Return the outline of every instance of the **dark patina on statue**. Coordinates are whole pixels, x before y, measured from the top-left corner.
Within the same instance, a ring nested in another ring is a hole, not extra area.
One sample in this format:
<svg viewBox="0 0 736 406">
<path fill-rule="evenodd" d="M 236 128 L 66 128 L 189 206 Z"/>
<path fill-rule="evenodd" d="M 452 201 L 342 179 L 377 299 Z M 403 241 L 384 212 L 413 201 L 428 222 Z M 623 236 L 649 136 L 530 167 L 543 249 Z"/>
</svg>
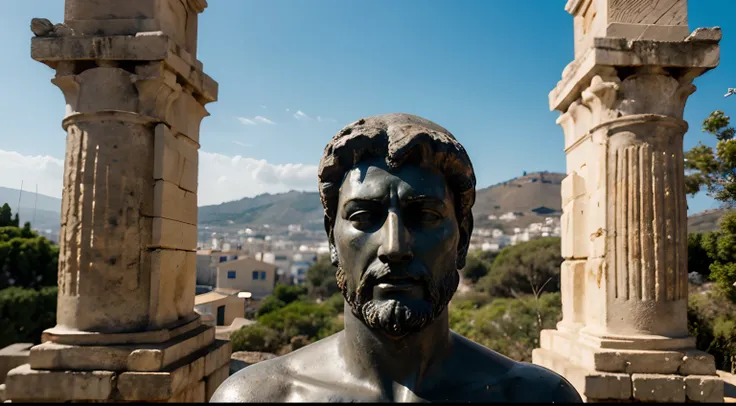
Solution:
<svg viewBox="0 0 736 406">
<path fill-rule="evenodd" d="M 337 280 L 345 298 L 345 327 L 343 331 L 286 355 L 245 368 L 227 379 L 215 392 L 211 402 L 418 402 L 447 401 L 470 402 L 581 402 L 580 396 L 564 378 L 542 367 L 514 361 L 451 331 L 448 325 L 448 304 L 458 286 L 460 269 L 464 266 L 473 225 L 471 209 L 475 200 L 475 174 L 466 151 L 447 130 L 430 121 L 407 114 L 389 114 L 362 119 L 344 128 L 327 145 L 319 167 L 320 196 L 325 210 L 325 228 L 328 235 L 333 263 L 338 267 Z"/>
</svg>

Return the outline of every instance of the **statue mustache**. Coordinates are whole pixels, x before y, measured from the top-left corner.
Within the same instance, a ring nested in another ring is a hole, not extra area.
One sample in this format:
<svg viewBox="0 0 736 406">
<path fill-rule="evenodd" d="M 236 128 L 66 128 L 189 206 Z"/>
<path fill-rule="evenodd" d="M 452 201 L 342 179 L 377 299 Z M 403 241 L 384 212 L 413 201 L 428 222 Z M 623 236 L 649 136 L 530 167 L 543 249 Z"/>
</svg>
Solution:
<svg viewBox="0 0 736 406">
<path fill-rule="evenodd" d="M 380 284 L 382 280 L 391 276 L 395 278 L 410 279 L 422 284 L 426 288 L 432 302 L 434 303 L 439 300 L 439 293 L 437 285 L 428 268 L 417 261 L 413 261 L 408 265 L 399 268 L 386 263 L 376 262 L 370 265 L 362 275 L 356 290 L 358 297 L 364 297 L 363 293 L 365 289 Z"/>
</svg>

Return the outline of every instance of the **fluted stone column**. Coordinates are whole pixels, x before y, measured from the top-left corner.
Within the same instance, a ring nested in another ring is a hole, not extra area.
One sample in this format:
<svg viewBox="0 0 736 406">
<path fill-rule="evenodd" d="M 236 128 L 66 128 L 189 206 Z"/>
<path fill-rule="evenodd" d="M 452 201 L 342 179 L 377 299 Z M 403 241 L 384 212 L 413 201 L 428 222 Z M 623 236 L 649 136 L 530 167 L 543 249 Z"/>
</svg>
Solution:
<svg viewBox="0 0 736 406">
<path fill-rule="evenodd" d="M 689 401 L 723 401 L 723 385 L 715 374 L 714 357 L 694 349 L 694 339 L 687 334 L 687 212 L 684 178 L 683 137 L 688 127 L 682 116 L 687 99 L 695 90 L 693 80 L 718 64 L 720 29 L 698 29 L 690 35 L 687 25 L 687 1 L 569 0 L 566 8 L 575 18 L 575 60 L 565 68 L 562 80 L 550 94 L 550 107 L 562 113 L 557 122 L 563 127 L 568 176 L 562 182 L 562 255 L 561 282 L 563 317 L 556 330 L 544 330 L 540 339 L 541 348 L 534 351 L 533 361 L 564 374 L 588 400 Z"/>
<path fill-rule="evenodd" d="M 43 343 L 30 349 L 30 363 L 8 373 L 6 397 L 14 401 L 48 400 L 97 401 L 206 401 L 228 374 L 230 343 L 214 340 L 214 327 L 203 325 L 194 310 L 196 267 L 197 187 L 200 120 L 208 115 L 204 105 L 217 99 L 217 83 L 206 75 L 196 57 L 197 18 L 207 5 L 205 0 L 65 0 L 65 24 L 53 25 L 46 20 L 33 19 L 32 57 L 57 71 L 53 82 L 64 94 L 67 110 L 61 126 L 67 132 L 61 223 L 57 325 L 43 332 Z"/>
</svg>

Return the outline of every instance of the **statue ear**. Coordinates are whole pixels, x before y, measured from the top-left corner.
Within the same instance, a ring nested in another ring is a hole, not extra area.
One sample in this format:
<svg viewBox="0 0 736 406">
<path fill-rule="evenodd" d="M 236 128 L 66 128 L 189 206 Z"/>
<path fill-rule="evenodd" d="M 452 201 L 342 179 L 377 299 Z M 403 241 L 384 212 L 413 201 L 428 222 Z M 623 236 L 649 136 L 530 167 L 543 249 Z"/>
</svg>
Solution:
<svg viewBox="0 0 736 406">
<path fill-rule="evenodd" d="M 333 233 L 333 225 L 329 217 L 325 215 L 323 220 L 326 233 L 327 233 L 330 252 L 330 259 L 332 264 L 337 267 L 339 264 L 339 260 L 334 242 Z"/>
<path fill-rule="evenodd" d="M 473 220 L 472 213 L 469 213 L 462 223 L 459 228 L 460 236 L 458 244 L 457 251 L 456 268 L 459 270 L 465 267 L 466 261 L 467 256 L 474 223 Z"/>
</svg>

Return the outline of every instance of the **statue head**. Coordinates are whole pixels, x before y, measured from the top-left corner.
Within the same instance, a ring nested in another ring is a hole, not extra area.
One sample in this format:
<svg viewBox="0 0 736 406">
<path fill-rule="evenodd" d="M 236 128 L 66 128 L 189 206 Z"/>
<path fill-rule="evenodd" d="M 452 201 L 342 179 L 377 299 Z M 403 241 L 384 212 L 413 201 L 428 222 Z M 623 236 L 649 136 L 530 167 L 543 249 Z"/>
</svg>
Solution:
<svg viewBox="0 0 736 406">
<path fill-rule="evenodd" d="M 465 150 L 449 131 L 428 120 L 408 114 L 386 114 L 359 120 L 343 128 L 326 146 L 319 168 L 320 197 L 324 208 L 324 226 L 328 235 L 332 263 L 337 266 L 337 282 L 354 314 L 371 328 L 379 329 L 393 338 L 420 330 L 443 312 L 457 288 L 459 280 L 458 270 L 464 267 L 473 226 L 472 209 L 475 199 L 475 177 L 473 167 Z"/>
</svg>

